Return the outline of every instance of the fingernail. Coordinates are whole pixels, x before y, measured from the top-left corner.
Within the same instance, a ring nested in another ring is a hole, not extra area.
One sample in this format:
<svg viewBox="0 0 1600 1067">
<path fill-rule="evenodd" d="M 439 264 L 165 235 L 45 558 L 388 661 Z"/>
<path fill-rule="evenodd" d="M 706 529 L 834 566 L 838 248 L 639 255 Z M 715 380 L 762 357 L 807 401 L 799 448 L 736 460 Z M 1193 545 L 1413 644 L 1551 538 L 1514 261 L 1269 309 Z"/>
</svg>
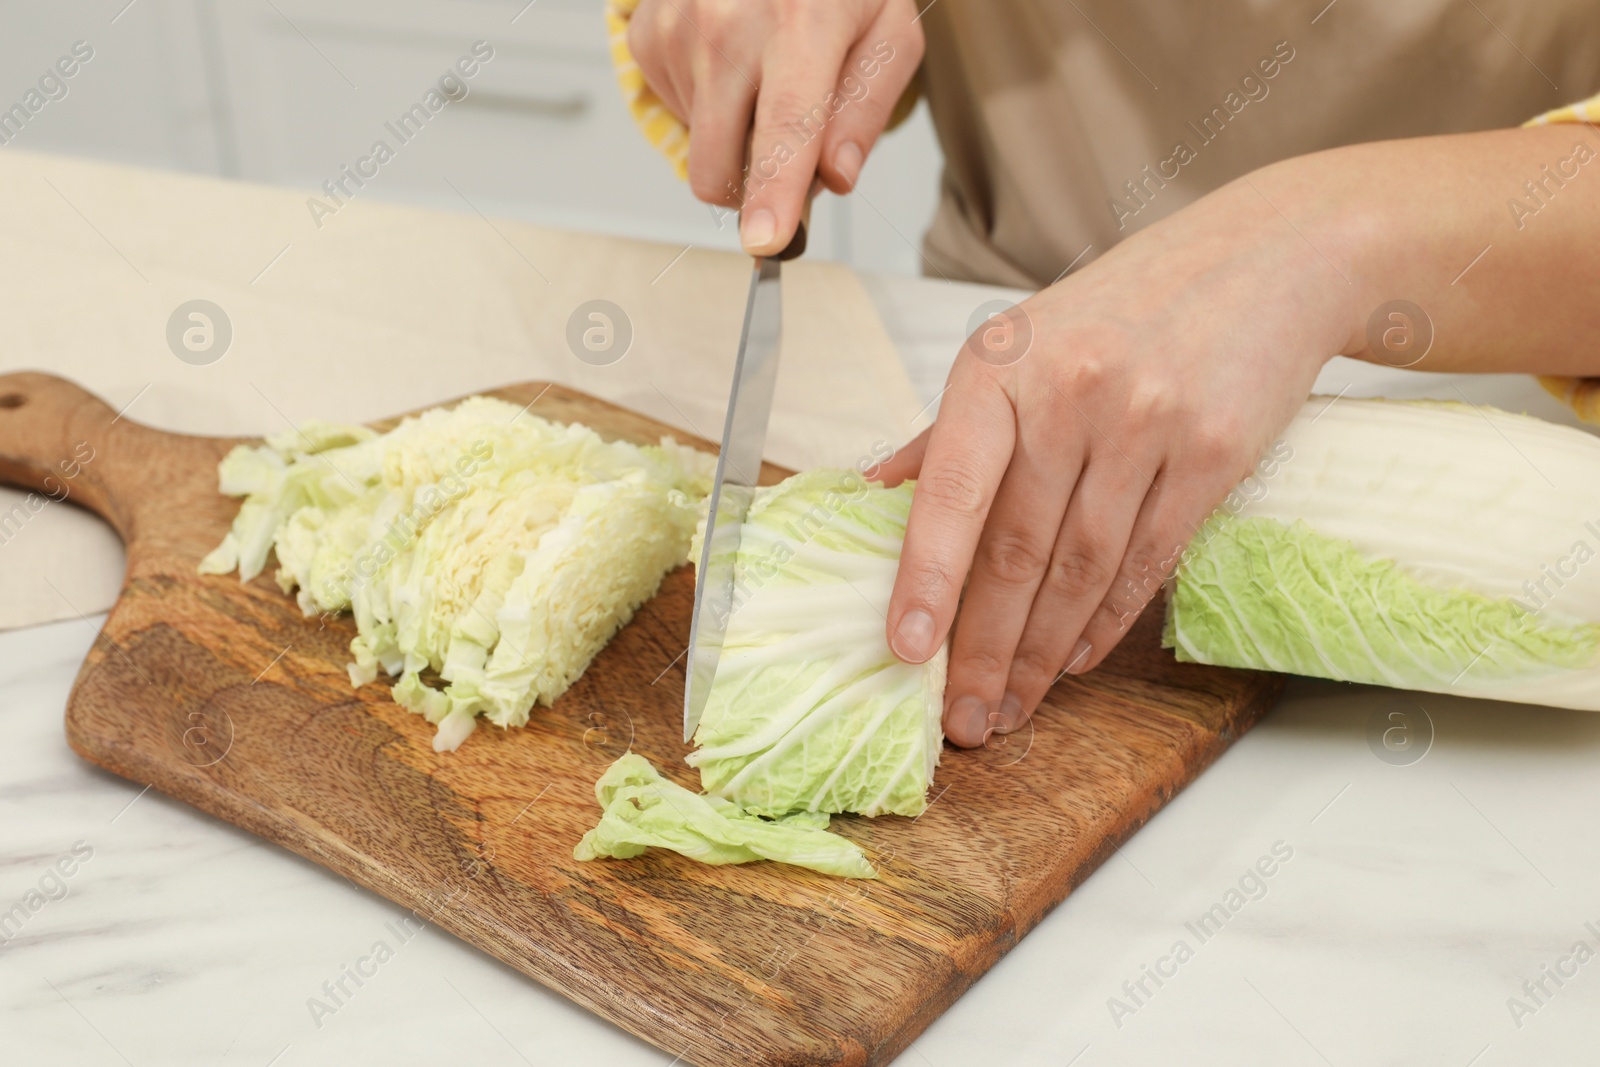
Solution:
<svg viewBox="0 0 1600 1067">
<path fill-rule="evenodd" d="M 839 147 L 835 154 L 834 161 L 835 168 L 843 179 L 853 188 L 859 175 L 863 162 L 863 155 L 861 149 L 854 142 L 847 142 Z"/>
<path fill-rule="evenodd" d="M 932 656 L 935 633 L 935 624 L 931 615 L 923 609 L 913 609 L 903 614 L 898 626 L 894 628 L 892 649 L 899 658 L 910 663 L 923 663 Z"/>
<path fill-rule="evenodd" d="M 986 704 L 978 696 L 962 696 L 953 702 L 945 716 L 945 730 L 947 738 L 957 745 L 966 748 L 978 747 L 984 743 L 992 729 Z"/>
<path fill-rule="evenodd" d="M 1003 734 L 1014 732 L 1022 726 L 1024 719 L 1023 709 L 1020 699 L 1013 693 L 1007 692 L 999 705 L 997 732 Z"/>
<path fill-rule="evenodd" d="M 1067 663 L 1066 668 L 1067 673 L 1075 675 L 1083 673 L 1087 668 L 1092 649 L 1091 644 L 1086 640 L 1080 638 L 1075 647 L 1072 654 Z"/>
<path fill-rule="evenodd" d="M 751 212 L 743 218 L 741 228 L 741 238 L 746 250 L 754 253 L 763 251 L 772 243 L 776 229 L 776 220 L 774 214 L 768 209 L 760 208 Z"/>
</svg>

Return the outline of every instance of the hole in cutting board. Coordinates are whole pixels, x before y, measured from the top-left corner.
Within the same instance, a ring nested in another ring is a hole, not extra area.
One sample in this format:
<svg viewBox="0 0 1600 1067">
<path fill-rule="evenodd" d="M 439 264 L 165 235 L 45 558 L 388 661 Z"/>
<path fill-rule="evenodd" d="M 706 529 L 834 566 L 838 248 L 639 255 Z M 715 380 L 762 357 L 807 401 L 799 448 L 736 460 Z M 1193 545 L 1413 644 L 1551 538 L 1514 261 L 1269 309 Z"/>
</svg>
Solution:
<svg viewBox="0 0 1600 1067">
<path fill-rule="evenodd" d="M 0 396 L 0 410 L 7 410 L 19 408 L 27 403 L 27 397 L 19 393 L 8 393 Z"/>
</svg>

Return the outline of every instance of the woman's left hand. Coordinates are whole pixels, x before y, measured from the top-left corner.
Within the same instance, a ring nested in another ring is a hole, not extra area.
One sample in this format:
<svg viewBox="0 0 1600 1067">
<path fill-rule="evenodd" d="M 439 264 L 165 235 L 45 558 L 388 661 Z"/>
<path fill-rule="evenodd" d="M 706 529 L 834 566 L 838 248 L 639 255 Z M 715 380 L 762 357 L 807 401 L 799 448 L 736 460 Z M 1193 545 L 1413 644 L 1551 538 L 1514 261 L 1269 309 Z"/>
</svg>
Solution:
<svg viewBox="0 0 1600 1067">
<path fill-rule="evenodd" d="M 933 656 L 954 624 L 944 731 L 957 745 L 972 746 L 1023 724 L 1061 672 L 1082 673 L 1101 663 L 1170 576 L 1185 545 L 1215 506 L 1244 477 L 1304 403 L 1322 364 L 1335 353 L 1364 347 L 1344 270 L 1311 243 L 1314 227 L 1293 224 L 1267 199 L 1280 189 L 1267 175 L 1236 181 L 1127 240 L 1089 266 L 1031 297 L 969 338 L 955 361 L 936 424 L 881 468 L 888 483 L 919 479 L 888 619 L 889 642 L 900 659 L 919 663 Z"/>
</svg>

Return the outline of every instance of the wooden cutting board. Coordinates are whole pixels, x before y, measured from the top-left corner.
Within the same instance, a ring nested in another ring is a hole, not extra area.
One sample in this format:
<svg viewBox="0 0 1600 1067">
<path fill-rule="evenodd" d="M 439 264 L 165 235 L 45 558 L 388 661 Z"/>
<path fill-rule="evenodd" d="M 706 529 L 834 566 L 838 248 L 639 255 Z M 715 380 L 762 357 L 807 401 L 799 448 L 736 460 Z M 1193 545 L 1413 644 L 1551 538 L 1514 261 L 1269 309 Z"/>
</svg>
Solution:
<svg viewBox="0 0 1600 1067">
<path fill-rule="evenodd" d="M 216 492 L 216 462 L 238 441 L 167 434 L 137 425 L 61 378 L 28 373 L 0 377 L 0 480 L 73 501 L 106 517 L 128 546 L 122 594 L 78 675 L 65 712 L 68 742 L 86 759 L 274 841 L 384 895 L 686 1062 L 714 1066 L 886 1063 L 1276 700 L 1281 681 L 1266 675 L 1180 664 L 1158 647 L 1158 618 L 1150 612 L 1098 671 L 1059 682 L 1029 729 L 976 751 L 946 749 L 930 809 L 919 818 L 837 819 L 834 826 L 869 850 L 883 878 L 852 883 L 770 863 L 712 869 L 666 853 L 629 861 L 575 862 L 571 848 L 599 816 L 592 787 L 602 769 L 631 746 L 681 783 L 698 788 L 680 740 L 682 665 L 692 602 L 692 569 L 677 570 L 556 705 L 513 731 L 482 725 L 456 754 L 435 754 L 432 725 L 394 705 L 383 683 L 352 689 L 345 673 L 351 621 L 306 619 L 266 574 L 250 583 L 196 574 L 197 561 L 223 538 L 238 504 Z M 548 419 L 582 421 L 610 437 L 652 442 L 670 428 L 565 387 L 528 383 L 495 393 Z"/>
</svg>

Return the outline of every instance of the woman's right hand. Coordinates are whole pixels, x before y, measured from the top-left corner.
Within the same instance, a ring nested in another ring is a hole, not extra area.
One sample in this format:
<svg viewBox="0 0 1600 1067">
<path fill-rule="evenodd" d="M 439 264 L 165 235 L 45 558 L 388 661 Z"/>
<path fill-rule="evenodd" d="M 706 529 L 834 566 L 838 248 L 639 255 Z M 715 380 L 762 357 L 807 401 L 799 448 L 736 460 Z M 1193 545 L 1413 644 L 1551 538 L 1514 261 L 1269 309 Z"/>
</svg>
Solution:
<svg viewBox="0 0 1600 1067">
<path fill-rule="evenodd" d="M 628 25 L 628 45 L 647 82 L 690 131 L 688 164 L 691 190 L 703 201 L 741 210 L 741 242 L 751 255 L 775 254 L 786 246 L 793 235 L 814 177 L 836 194 L 852 190 L 864 162 L 921 61 L 924 42 L 915 0 L 641 0 Z M 744 169 L 748 155 L 751 170 L 747 184 Z"/>
</svg>

